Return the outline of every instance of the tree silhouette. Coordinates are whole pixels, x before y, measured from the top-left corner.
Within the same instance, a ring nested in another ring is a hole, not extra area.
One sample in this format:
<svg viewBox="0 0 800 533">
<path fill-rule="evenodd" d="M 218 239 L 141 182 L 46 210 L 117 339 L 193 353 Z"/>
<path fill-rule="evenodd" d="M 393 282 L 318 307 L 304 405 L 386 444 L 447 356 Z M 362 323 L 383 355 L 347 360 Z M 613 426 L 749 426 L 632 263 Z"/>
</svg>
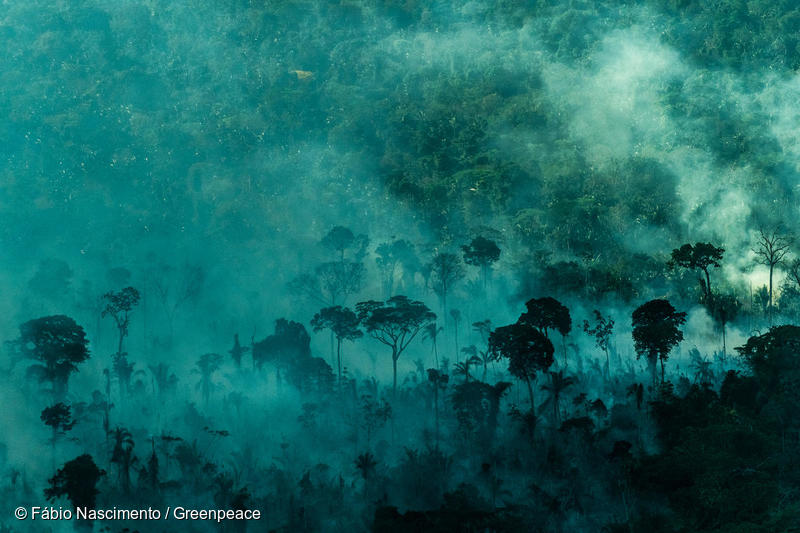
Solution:
<svg viewBox="0 0 800 533">
<path fill-rule="evenodd" d="M 459 351 L 459 325 L 461 321 L 461 314 L 460 310 L 456 309 L 451 309 L 449 313 L 452 319 L 454 328 L 454 339 L 456 356 L 458 357 Z"/>
<path fill-rule="evenodd" d="M 456 363 L 454 370 L 454 374 L 463 375 L 465 378 L 465 382 L 468 382 L 470 378 L 470 365 L 477 365 L 482 363 L 482 359 L 477 354 L 477 349 L 473 344 L 471 346 L 463 348 L 462 351 L 466 356 L 463 362 Z"/>
<path fill-rule="evenodd" d="M 385 424 L 388 419 L 392 417 L 393 412 L 391 406 L 385 399 L 378 401 L 370 395 L 366 394 L 361 396 L 361 412 L 362 416 L 361 425 L 362 429 L 366 432 L 367 444 L 367 448 L 369 448 L 373 434 Z"/>
<path fill-rule="evenodd" d="M 366 235 L 354 235 L 350 229 L 343 226 L 335 226 L 321 239 L 320 244 L 324 247 L 333 251 L 339 255 L 339 262 L 344 263 L 346 251 L 351 250 L 356 259 L 360 261 L 364 254 L 369 241 Z"/>
<path fill-rule="evenodd" d="M 769 231 L 760 228 L 756 246 L 752 251 L 756 254 L 756 262 L 769 267 L 769 310 L 773 305 L 773 275 L 775 267 L 782 264 L 793 242 L 793 238 L 789 235 L 781 234 L 777 228 Z"/>
<path fill-rule="evenodd" d="M 521 315 L 519 320 L 529 324 L 537 329 L 547 337 L 549 338 L 549 330 L 557 330 L 562 336 L 562 345 L 564 357 L 564 366 L 566 369 L 567 363 L 566 359 L 567 355 L 565 343 L 565 338 L 571 330 L 571 317 L 568 309 L 557 300 L 551 297 L 545 297 L 537 299 L 535 298 L 526 302 L 527 311 Z"/>
<path fill-rule="evenodd" d="M 705 275 L 705 280 L 700 280 L 705 303 L 709 308 L 713 308 L 713 294 L 710 279 L 709 269 L 712 267 L 719 267 L 725 250 L 724 248 L 718 248 L 709 243 L 698 242 L 694 246 L 688 243 L 683 245 L 677 249 L 673 249 L 671 255 L 670 266 L 674 268 L 676 266 L 693 270 L 699 270 Z"/>
<path fill-rule="evenodd" d="M 249 351 L 249 347 L 243 347 L 240 343 L 238 334 L 234 334 L 234 346 L 229 352 L 237 368 L 241 368 L 241 362 L 243 355 Z"/>
<path fill-rule="evenodd" d="M 463 254 L 464 262 L 469 265 L 476 266 L 480 268 L 483 285 L 485 290 L 492 266 L 500 257 L 501 251 L 495 242 L 482 236 L 478 236 L 471 241 L 469 245 L 464 245 L 461 247 Z"/>
<path fill-rule="evenodd" d="M 439 334 L 443 331 L 442 327 L 438 326 L 438 323 L 434 322 L 427 325 L 423 330 L 423 339 L 431 341 L 432 345 L 432 350 L 434 354 L 435 365 L 438 369 L 439 364 L 438 362 L 438 358 L 437 339 Z"/>
<path fill-rule="evenodd" d="M 360 322 L 358 316 L 349 308 L 338 306 L 324 308 L 314 315 L 311 321 L 311 325 L 316 333 L 324 329 L 329 329 L 335 336 L 337 343 L 336 351 L 338 372 L 338 377 L 340 381 L 342 376 L 341 353 L 341 347 L 343 339 L 352 341 L 363 336 L 363 332 L 358 327 Z"/>
<path fill-rule="evenodd" d="M 176 316 L 181 308 L 198 300 L 202 292 L 206 279 L 206 273 L 201 265 L 184 262 L 179 269 L 161 262 L 160 262 L 154 266 L 150 270 L 148 279 L 162 307 L 167 320 L 170 342 L 174 334 L 174 325 Z"/>
<path fill-rule="evenodd" d="M 89 358 L 88 342 L 84 330 L 72 318 L 62 315 L 54 315 L 31 320 L 20 325 L 20 336 L 13 344 L 21 356 L 39 362 L 29 366 L 28 373 L 34 376 L 41 382 L 51 382 L 54 397 L 61 397 L 67 392 L 68 380 L 71 374 L 78 371 L 77 365 Z"/>
<path fill-rule="evenodd" d="M 742 305 L 733 294 L 716 294 L 714 298 L 713 316 L 719 323 L 721 327 L 722 339 L 722 357 L 726 356 L 727 347 L 726 330 L 727 324 L 736 319 L 738 313 Z"/>
<path fill-rule="evenodd" d="M 335 226 L 320 242 L 322 246 L 336 253 L 336 258 L 332 261 L 324 262 L 316 267 L 313 275 L 308 273 L 302 274 L 294 278 L 289 284 L 289 288 L 293 293 L 303 295 L 318 303 L 329 306 L 333 306 L 346 300 L 348 296 L 358 292 L 363 286 L 366 274 L 366 270 L 362 262 L 368 243 L 368 238 L 364 235 L 355 236 L 351 230 L 342 226 Z M 351 252 L 348 259 L 347 251 Z"/>
<path fill-rule="evenodd" d="M 558 425 L 561 419 L 560 412 L 560 400 L 561 396 L 566 389 L 575 384 L 575 379 L 569 376 L 565 376 L 562 369 L 557 372 L 551 371 L 547 372 L 551 382 L 541 386 L 541 390 L 546 391 L 550 394 L 548 401 L 552 404 L 553 410 L 553 419 L 555 424 Z"/>
<path fill-rule="evenodd" d="M 297 361 L 311 358 L 310 337 L 305 327 L 299 323 L 281 318 L 275 321 L 274 333 L 263 340 L 253 344 L 252 353 L 254 368 L 260 368 L 266 363 L 272 364 L 276 369 L 278 380 L 280 380 L 280 370 L 288 368 Z"/>
<path fill-rule="evenodd" d="M 425 268 L 430 272 L 429 281 L 434 292 L 439 298 L 442 306 L 443 316 L 447 317 L 447 298 L 454 285 L 463 278 L 465 273 L 463 265 L 459 257 L 455 254 L 443 252 L 437 252 Z"/>
<path fill-rule="evenodd" d="M 117 465 L 118 471 L 118 476 L 124 492 L 129 493 L 131 488 L 130 483 L 130 468 L 137 462 L 137 458 L 133 454 L 134 442 L 131 434 L 127 429 L 118 427 L 112 431 L 112 437 L 114 441 L 114 449 L 113 447 L 111 462 Z"/>
<path fill-rule="evenodd" d="M 494 355 L 509 358 L 509 372 L 514 376 L 525 381 L 529 392 L 531 411 L 535 410 L 534 394 L 531 382 L 536 378 L 537 372 L 546 371 L 554 362 L 554 348 L 549 339 L 538 329 L 534 327 L 520 317 L 517 323 L 495 329 L 489 336 L 489 349 Z"/>
<path fill-rule="evenodd" d="M 396 394 L 397 376 L 397 361 L 400 356 L 421 330 L 429 324 L 435 322 L 436 316 L 424 303 L 410 300 L 407 296 L 398 295 L 392 297 L 385 302 L 371 301 L 360 302 L 355 306 L 358 316 L 367 333 L 376 340 L 390 347 L 392 351 L 393 375 L 393 393 Z"/>
<path fill-rule="evenodd" d="M 403 239 L 383 243 L 378 246 L 375 251 L 376 255 L 375 261 L 380 274 L 384 294 L 385 298 L 394 293 L 395 285 L 398 267 L 401 267 L 402 274 L 401 281 L 410 273 L 411 274 L 419 270 L 420 266 L 413 244 L 408 241 Z"/>
<path fill-rule="evenodd" d="M 316 267 L 313 275 L 308 273 L 299 275 L 292 280 L 288 286 L 290 291 L 295 294 L 302 295 L 315 302 L 324 305 L 332 306 L 347 299 L 347 297 L 360 291 L 364 284 L 366 273 L 363 263 L 351 261 L 333 261 L 320 264 Z"/>
<path fill-rule="evenodd" d="M 49 480 L 50 487 L 43 490 L 47 500 L 52 501 L 62 496 L 66 496 L 72 504 L 73 508 L 84 507 L 91 509 L 95 508 L 96 497 L 99 492 L 96 488 L 97 483 L 101 477 L 105 475 L 105 471 L 99 469 L 90 455 L 84 454 L 64 464 L 62 468 L 57 471 L 56 475 Z"/>
<path fill-rule="evenodd" d="M 495 386 L 476 381 L 462 383 L 455 386 L 451 401 L 461 430 L 468 435 L 474 435 L 483 446 L 489 447 L 496 431 L 500 400 L 511 384 L 507 382 L 498 382 Z"/>
<path fill-rule="evenodd" d="M 201 356 L 196 364 L 198 373 L 200 374 L 200 381 L 197 386 L 200 388 L 204 403 L 207 405 L 209 400 L 211 391 L 214 387 L 213 376 L 220 367 L 222 363 L 223 359 L 221 355 L 216 353 L 208 353 Z"/>
<path fill-rule="evenodd" d="M 583 326 L 583 331 L 588 334 L 594 336 L 596 346 L 602 350 L 606 357 L 606 361 L 605 370 L 607 375 L 610 370 L 610 365 L 609 348 L 615 322 L 611 317 L 604 317 L 600 311 L 594 309 L 595 323 L 594 327 L 590 326 L 588 321 L 584 319 Z"/>
<path fill-rule="evenodd" d="M 40 418 L 45 424 L 50 427 L 52 431 L 51 443 L 53 456 L 55 459 L 55 451 L 56 445 L 59 435 L 64 435 L 67 431 L 71 430 L 75 423 L 72 417 L 70 406 L 60 402 L 41 410 Z"/>
<path fill-rule="evenodd" d="M 664 383 L 664 365 L 672 348 L 683 340 L 683 332 L 678 328 L 686 322 L 686 313 L 677 311 L 667 300 L 656 299 L 648 302 L 637 308 L 632 314 L 633 337 L 637 357 L 646 356 L 651 370 L 653 385 L 656 385 L 656 365 L 660 360 L 661 366 L 661 382 Z"/>
<path fill-rule="evenodd" d="M 154 381 L 153 385 L 153 389 L 158 391 L 158 395 L 162 398 L 169 390 L 174 390 L 177 384 L 178 380 L 177 376 L 171 372 L 168 364 L 159 362 L 161 363 L 147 365 Z"/>
<path fill-rule="evenodd" d="M 112 317 L 118 330 L 119 336 L 117 354 L 119 355 L 123 354 L 123 342 L 129 331 L 130 318 L 129 314 L 138 303 L 140 299 L 140 295 L 138 290 L 132 287 L 127 287 L 117 292 L 108 292 L 102 296 L 106 304 L 102 314 L 103 317 L 108 316 Z"/>
<path fill-rule="evenodd" d="M 435 427 L 435 444 L 438 450 L 439 442 L 439 392 L 446 390 L 449 380 L 449 376 L 437 369 L 427 369 L 428 380 L 434 395 Z"/>
</svg>

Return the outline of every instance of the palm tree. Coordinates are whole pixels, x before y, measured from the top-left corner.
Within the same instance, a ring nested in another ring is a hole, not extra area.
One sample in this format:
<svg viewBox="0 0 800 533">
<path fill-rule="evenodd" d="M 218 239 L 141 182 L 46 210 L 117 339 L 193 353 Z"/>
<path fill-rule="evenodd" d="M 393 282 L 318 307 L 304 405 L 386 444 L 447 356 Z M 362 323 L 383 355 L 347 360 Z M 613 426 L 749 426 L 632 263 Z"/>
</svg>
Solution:
<svg viewBox="0 0 800 533">
<path fill-rule="evenodd" d="M 125 493 L 130 492 L 130 468 L 137 462 L 137 458 L 133 454 L 134 442 L 131 434 L 127 429 L 118 427 L 112 431 L 114 443 L 111 462 L 116 463 L 119 469 L 120 482 Z"/>
<path fill-rule="evenodd" d="M 438 450 L 439 440 L 439 411 L 438 404 L 439 390 L 444 391 L 447 387 L 449 379 L 449 376 L 437 369 L 428 369 L 428 378 L 434 393 L 435 423 L 435 431 L 436 447 Z"/>
<path fill-rule="evenodd" d="M 443 331 L 443 327 L 438 326 L 437 323 L 434 322 L 429 324 L 424 328 L 422 332 L 424 340 L 430 340 L 432 344 L 432 350 L 434 354 L 435 362 L 435 367 L 438 368 L 438 359 L 437 338 L 439 333 Z"/>
<path fill-rule="evenodd" d="M 465 377 L 465 383 L 469 382 L 470 376 L 469 371 L 470 365 L 474 365 L 481 364 L 482 360 L 476 355 L 470 355 L 469 348 L 475 351 L 475 346 L 471 346 L 462 350 L 469 356 L 465 361 L 457 363 L 455 366 L 454 373 Z"/>
<path fill-rule="evenodd" d="M 575 379 L 570 376 L 565 376 L 563 370 L 559 370 L 558 372 L 550 371 L 548 373 L 550 379 L 550 383 L 541 386 L 541 389 L 550 393 L 550 397 L 548 401 L 552 403 L 553 407 L 553 420 L 557 425 L 560 421 L 560 398 L 563 392 L 569 387 L 575 384 Z"/>
<path fill-rule="evenodd" d="M 454 334 L 455 346 L 457 357 L 459 352 L 458 330 L 458 326 L 461 320 L 461 314 L 460 310 L 456 309 L 450 309 L 450 315 L 452 319 L 454 327 Z"/>
</svg>

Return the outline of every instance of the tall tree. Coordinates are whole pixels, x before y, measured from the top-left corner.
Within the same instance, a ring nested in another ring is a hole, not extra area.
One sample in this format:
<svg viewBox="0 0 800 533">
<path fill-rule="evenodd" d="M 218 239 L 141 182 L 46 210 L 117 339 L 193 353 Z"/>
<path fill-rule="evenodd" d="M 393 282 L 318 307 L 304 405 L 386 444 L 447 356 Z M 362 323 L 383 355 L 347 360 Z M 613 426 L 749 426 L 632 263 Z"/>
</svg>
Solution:
<svg viewBox="0 0 800 533">
<path fill-rule="evenodd" d="M 424 328 L 423 333 L 423 339 L 431 341 L 432 346 L 432 350 L 434 354 L 434 363 L 436 368 L 440 367 L 439 366 L 438 357 L 438 351 L 437 342 L 438 336 L 443 330 L 442 326 L 438 326 L 438 323 L 434 322 L 429 324 Z"/>
<path fill-rule="evenodd" d="M 368 237 L 364 234 L 356 236 L 349 228 L 342 226 L 335 226 L 321 239 L 320 243 L 324 247 L 335 252 L 338 256 L 339 262 L 344 263 L 345 259 L 345 254 L 349 250 L 356 260 L 360 261 L 364 254 L 369 241 Z"/>
<path fill-rule="evenodd" d="M 43 490 L 47 500 L 52 501 L 62 496 L 66 496 L 74 508 L 83 507 L 91 509 L 95 508 L 96 497 L 99 492 L 96 488 L 99 479 L 105 475 L 105 471 L 99 469 L 90 455 L 84 454 L 64 464 L 62 468 L 57 471 L 56 475 L 49 480 L 50 487 Z"/>
<path fill-rule="evenodd" d="M 344 340 L 348 340 L 352 341 L 363 336 L 363 332 L 359 328 L 360 322 L 358 316 L 349 308 L 338 306 L 324 308 L 314 315 L 311 321 L 311 325 L 316 333 L 327 328 L 333 333 L 337 341 L 336 352 L 339 381 L 342 376 L 341 353 L 341 345 Z"/>
<path fill-rule="evenodd" d="M 700 279 L 700 283 L 705 304 L 711 309 L 713 305 L 713 294 L 710 279 L 710 268 L 715 267 L 720 267 L 720 262 L 726 249 L 707 243 L 697 242 L 694 246 L 688 243 L 683 245 L 677 249 L 673 249 L 671 255 L 670 266 L 674 268 L 676 266 L 692 270 L 698 270 L 704 274 L 706 280 Z"/>
<path fill-rule="evenodd" d="M 162 262 L 158 262 L 150 268 L 148 280 L 155 294 L 163 309 L 167 321 L 170 343 L 174 334 L 175 320 L 181 309 L 197 301 L 201 296 L 206 279 L 206 273 L 201 265 L 184 262 L 179 269 Z"/>
<path fill-rule="evenodd" d="M 571 317 L 568 308 L 552 297 L 544 297 L 542 298 L 533 298 L 526 302 L 527 311 L 520 316 L 520 321 L 528 323 L 549 338 L 549 331 L 554 330 L 558 331 L 562 337 L 562 348 L 564 359 L 564 366 L 566 369 L 567 363 L 567 356 L 565 338 L 571 330 Z"/>
<path fill-rule="evenodd" d="M 440 300 L 443 312 L 443 316 L 447 317 L 447 298 L 455 284 L 463 278 L 465 273 L 463 265 L 459 257 L 455 254 L 443 252 L 437 252 L 428 264 L 426 268 L 430 273 L 429 280 L 431 287 Z"/>
<path fill-rule="evenodd" d="M 196 364 L 198 373 L 200 374 L 200 381 L 197 386 L 200 388 L 204 403 L 207 405 L 209 400 L 211 391 L 214 387 L 213 376 L 221 366 L 223 358 L 220 354 L 214 353 L 208 353 L 201 356 Z"/>
<path fill-rule="evenodd" d="M 453 322 L 455 350 L 457 358 L 459 353 L 459 325 L 461 321 L 462 317 L 460 310 L 456 309 L 451 309 L 449 313 Z"/>
<path fill-rule="evenodd" d="M 464 262 L 469 265 L 476 266 L 480 269 L 483 285 L 485 290 L 490 274 L 492 266 L 500 257 L 501 251 L 496 242 L 479 235 L 471 241 L 469 245 L 464 245 L 461 247 L 463 254 Z"/>
<path fill-rule="evenodd" d="M 229 352 L 237 368 L 241 368 L 241 362 L 243 355 L 249 351 L 249 347 L 243 347 L 239 340 L 239 335 L 235 333 L 234 338 L 234 346 Z"/>
<path fill-rule="evenodd" d="M 665 370 L 664 366 L 670 352 L 683 338 L 683 332 L 678 328 L 686 322 L 686 312 L 678 312 L 667 300 L 655 299 L 640 306 L 632 314 L 633 338 L 637 357 L 646 356 L 651 372 L 653 384 L 656 385 L 656 363 L 661 362 L 661 382 L 664 383 Z"/>
<path fill-rule="evenodd" d="M 54 315 L 31 320 L 20 325 L 20 337 L 12 343 L 22 357 L 38 361 L 29 367 L 28 373 L 37 377 L 39 381 L 51 383 L 53 395 L 59 398 L 67 392 L 69 376 L 78 370 L 78 364 L 89 358 L 88 342 L 84 329 L 71 318 L 63 315 Z"/>
<path fill-rule="evenodd" d="M 538 372 L 545 371 L 554 363 L 554 348 L 551 342 L 542 332 L 520 317 L 516 323 L 495 329 L 489 336 L 489 349 L 494 355 L 508 358 L 509 362 L 508 371 L 514 376 L 525 381 L 529 392 L 531 411 L 535 413 L 535 403 L 532 382 L 536 377 Z"/>
<path fill-rule="evenodd" d="M 70 406 L 60 402 L 48 407 L 41 412 L 40 417 L 44 424 L 50 427 L 52 431 L 51 443 L 54 461 L 55 459 L 55 450 L 58 439 L 60 435 L 64 435 L 67 431 L 71 430 L 75 423 L 75 421 L 72 417 Z"/>
<path fill-rule="evenodd" d="M 115 443 L 112 454 L 111 462 L 116 464 L 118 469 L 118 475 L 122 488 L 125 493 L 129 493 L 131 488 L 130 479 L 130 469 L 138 460 L 133 453 L 134 443 L 131 433 L 127 429 L 118 427 L 111 432 Z"/>
<path fill-rule="evenodd" d="M 400 356 L 421 330 L 429 324 L 435 322 L 436 316 L 424 303 L 410 300 L 407 296 L 398 295 L 390 298 L 385 302 L 373 301 L 360 302 L 355 306 L 358 316 L 367 333 L 373 338 L 391 348 L 392 352 L 393 376 L 393 393 L 396 394 L 397 376 L 397 361 Z"/>
<path fill-rule="evenodd" d="M 789 235 L 780 232 L 778 228 L 766 232 L 763 228 L 759 230 L 756 246 L 752 251 L 756 254 L 756 263 L 769 267 L 769 308 L 771 309 L 774 303 L 773 296 L 773 275 L 775 267 L 782 264 L 793 242 L 793 238 Z"/>
<path fill-rule="evenodd" d="M 430 385 L 434 395 L 435 425 L 435 441 L 436 449 L 438 449 L 439 443 L 439 392 L 446 390 L 449 380 L 449 376 L 437 369 L 428 369 L 427 372 Z"/>
<path fill-rule="evenodd" d="M 593 327 L 586 319 L 583 323 L 583 331 L 589 335 L 594 336 L 596 346 L 602 350 L 606 357 L 605 371 L 607 376 L 610 370 L 610 365 L 609 348 L 615 322 L 611 317 L 604 317 L 600 311 L 594 309 L 595 323 Z"/>
<path fill-rule="evenodd" d="M 375 250 L 376 256 L 375 261 L 379 271 L 385 298 L 394 293 L 398 278 L 398 270 L 400 273 L 399 280 L 402 287 L 405 279 L 419 270 L 420 266 L 413 244 L 406 240 L 400 239 L 382 243 Z"/>
<path fill-rule="evenodd" d="M 120 357 L 123 353 L 123 344 L 124 338 L 129 335 L 130 313 L 135 306 L 139 303 L 140 297 L 139 291 L 133 287 L 130 286 L 116 292 L 108 292 L 102 296 L 106 304 L 102 314 L 103 317 L 108 316 L 112 317 L 118 330 L 118 346 L 117 353 Z"/>
<path fill-rule="evenodd" d="M 547 400 L 552 404 L 553 410 L 553 420 L 556 425 L 560 422 L 561 418 L 560 411 L 560 400 L 563 393 L 566 389 L 575 384 L 575 379 L 570 376 L 565 376 L 563 370 L 559 370 L 558 372 L 550 371 L 547 373 L 551 381 L 541 386 L 541 390 L 548 392 L 551 397 Z"/>
</svg>

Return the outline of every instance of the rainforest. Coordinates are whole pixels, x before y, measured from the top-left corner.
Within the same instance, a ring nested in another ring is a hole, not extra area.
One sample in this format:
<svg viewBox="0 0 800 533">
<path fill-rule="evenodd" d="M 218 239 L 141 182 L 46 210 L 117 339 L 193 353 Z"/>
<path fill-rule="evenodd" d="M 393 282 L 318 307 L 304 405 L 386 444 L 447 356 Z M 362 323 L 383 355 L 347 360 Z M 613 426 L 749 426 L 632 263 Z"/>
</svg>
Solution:
<svg viewBox="0 0 800 533">
<path fill-rule="evenodd" d="M 418 532 L 787 533 L 800 531 L 800 56 L 800 6 L 791 1 L 741 0 L 469 0 L 5 0 L 0 12 L 0 348 L 0 532 Z"/>
</svg>

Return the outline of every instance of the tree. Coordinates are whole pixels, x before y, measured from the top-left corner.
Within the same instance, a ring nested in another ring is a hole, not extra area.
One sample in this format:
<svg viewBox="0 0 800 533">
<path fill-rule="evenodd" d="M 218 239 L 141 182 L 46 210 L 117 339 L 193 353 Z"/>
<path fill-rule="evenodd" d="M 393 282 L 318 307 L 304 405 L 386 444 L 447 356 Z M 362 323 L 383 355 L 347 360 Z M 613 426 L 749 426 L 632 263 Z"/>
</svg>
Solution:
<svg viewBox="0 0 800 533">
<path fill-rule="evenodd" d="M 20 326 L 20 337 L 13 343 L 22 357 L 39 361 L 28 369 L 29 374 L 36 376 L 40 382 L 46 381 L 51 383 L 54 396 L 59 397 L 66 393 L 68 386 L 68 379 L 71 374 L 78 371 L 77 365 L 89 358 L 88 342 L 84 330 L 71 318 L 64 315 L 54 315 L 27 321 Z"/>
<path fill-rule="evenodd" d="M 385 302 L 371 301 L 360 302 L 356 306 L 357 314 L 367 333 L 376 340 L 392 348 L 393 378 L 393 393 L 396 394 L 397 376 L 397 361 L 402 353 L 424 327 L 436 321 L 436 316 L 424 303 L 410 300 L 407 296 L 398 295 L 390 298 Z"/>
<path fill-rule="evenodd" d="M 461 350 L 465 353 L 465 357 L 464 361 L 457 363 L 454 369 L 454 374 L 463 375 L 465 379 L 465 383 L 470 381 L 470 366 L 480 364 L 484 361 L 477 355 L 477 351 L 476 346 L 472 345 Z"/>
<path fill-rule="evenodd" d="M 495 329 L 489 336 L 489 350 L 496 356 L 506 357 L 509 361 L 509 372 L 516 377 L 525 381 L 529 392 L 531 411 L 535 411 L 533 388 L 531 382 L 536 378 L 537 372 L 545 371 L 554 363 L 554 348 L 551 342 L 543 333 L 521 318 L 516 323 Z"/>
<path fill-rule="evenodd" d="M 198 300 L 205 284 L 206 274 L 202 266 L 185 262 L 180 268 L 176 268 L 159 261 L 159 263 L 150 269 L 149 280 L 166 316 L 169 333 L 171 342 L 174 331 L 175 318 L 181 308 Z"/>
<path fill-rule="evenodd" d="M 718 294 L 714 296 L 714 317 L 720 322 L 722 337 L 722 356 L 725 357 L 727 348 L 726 329 L 728 323 L 735 319 L 740 309 L 741 305 L 734 294 Z"/>
<path fill-rule="evenodd" d="M 106 305 L 102 313 L 103 317 L 108 316 L 112 317 L 118 330 L 119 337 L 117 354 L 120 356 L 124 353 L 122 348 L 124 339 L 129 333 L 130 316 L 129 315 L 132 310 L 138 303 L 140 299 L 140 295 L 138 290 L 132 287 L 127 287 L 117 292 L 109 292 L 103 295 Z"/>
<path fill-rule="evenodd" d="M 560 422 L 560 399 L 562 394 L 566 389 L 575 384 L 575 379 L 569 376 L 565 376 L 563 370 L 559 370 L 558 372 L 550 371 L 548 373 L 550 379 L 550 383 L 541 386 L 541 390 L 546 391 L 550 393 L 550 397 L 548 401 L 553 405 L 553 420 L 556 425 Z"/>
<path fill-rule="evenodd" d="M 200 375 L 200 381 L 198 384 L 205 404 L 207 405 L 209 400 L 211 391 L 214 387 L 213 376 L 221 365 L 223 359 L 221 355 L 216 353 L 208 353 L 201 356 L 197 363 L 197 370 Z"/>
<path fill-rule="evenodd" d="M 521 315 L 520 321 L 528 323 L 549 338 L 549 330 L 556 330 L 562 335 L 562 344 L 564 359 L 564 367 L 567 367 L 565 338 L 571 330 L 571 317 L 568 309 L 557 300 L 551 297 L 544 297 L 542 298 L 533 298 L 526 302 L 527 311 Z"/>
<path fill-rule="evenodd" d="M 324 329 L 329 329 L 335 336 L 337 343 L 336 354 L 337 358 L 338 376 L 340 381 L 342 376 L 341 353 L 341 345 L 343 340 L 348 340 L 352 341 L 363 336 L 363 332 L 358 327 L 360 322 L 358 316 L 349 308 L 338 306 L 324 308 L 314 315 L 311 321 L 311 325 L 316 333 Z"/>
<path fill-rule="evenodd" d="M 361 412 L 363 419 L 360 426 L 365 430 L 367 439 L 367 448 L 369 448 L 372 436 L 376 430 L 380 429 L 393 414 L 391 405 L 384 399 L 378 401 L 370 395 L 364 394 L 361 398 Z"/>
<path fill-rule="evenodd" d="M 64 435 L 67 431 L 71 430 L 75 423 L 72 417 L 70 406 L 60 402 L 46 408 L 40 413 L 40 418 L 44 423 L 52 429 L 51 445 L 53 452 L 53 456 L 55 459 L 55 448 L 59 435 Z"/>
<path fill-rule="evenodd" d="M 438 362 L 438 358 L 437 339 L 439 334 L 443 331 L 442 327 L 438 326 L 438 323 L 434 322 L 429 324 L 424 328 L 423 333 L 423 339 L 431 341 L 432 345 L 432 350 L 434 354 L 435 365 L 438 369 L 439 364 Z"/>
<path fill-rule="evenodd" d="M 464 245 L 461 247 L 463 254 L 464 262 L 469 265 L 480 267 L 484 290 L 485 290 L 492 266 L 500 257 L 501 251 L 495 242 L 482 236 L 478 236 L 471 241 L 469 245 Z"/>
<path fill-rule="evenodd" d="M 492 385 L 477 381 L 473 381 L 456 385 L 451 396 L 451 402 L 461 429 L 466 435 L 474 436 L 483 447 L 490 448 L 496 430 L 500 401 L 511 384 L 507 382 L 502 382 Z"/>
<path fill-rule="evenodd" d="M 237 368 L 241 368 L 241 362 L 243 355 L 249 351 L 249 347 L 243 347 L 240 343 L 238 334 L 234 334 L 234 346 L 229 352 Z"/>
<path fill-rule="evenodd" d="M 57 471 L 56 475 L 49 480 L 50 487 L 43 490 L 47 500 L 52 501 L 62 496 L 67 496 L 74 508 L 83 507 L 91 509 L 95 507 L 96 496 L 99 492 L 96 488 L 97 483 L 101 477 L 105 475 L 105 471 L 98 468 L 90 455 L 84 454 L 64 464 L 62 468 Z"/>
<path fill-rule="evenodd" d="M 661 366 L 661 382 L 664 383 L 664 365 L 672 348 L 683 340 L 683 332 L 678 328 L 686 322 L 686 312 L 678 312 L 667 300 L 659 299 L 654 299 L 638 307 L 632 314 L 633 338 L 638 359 L 642 356 L 646 357 L 651 370 L 653 385 L 656 385 L 656 365 L 660 360 Z"/>
<path fill-rule="evenodd" d="M 350 261 L 332 261 L 320 264 L 316 267 L 313 275 L 308 273 L 297 276 L 288 285 L 290 291 L 295 294 L 302 295 L 319 304 L 332 306 L 347 299 L 349 295 L 356 293 L 363 287 L 366 274 L 366 270 L 363 263 Z"/>
<path fill-rule="evenodd" d="M 280 370 L 288 368 L 300 360 L 306 360 L 311 358 L 310 337 L 305 327 L 300 323 L 281 318 L 275 321 L 274 333 L 261 341 L 254 343 L 252 349 L 253 364 L 254 368 L 260 368 L 266 363 L 271 363 L 276 369 L 278 382 L 280 379 Z"/>
<path fill-rule="evenodd" d="M 705 279 L 700 281 L 705 303 L 710 309 L 713 305 L 713 295 L 711 286 L 709 269 L 712 267 L 720 267 L 720 262 L 726 249 L 720 247 L 718 248 L 709 243 L 698 242 L 693 246 L 687 243 L 677 249 L 673 249 L 671 255 L 670 266 L 674 268 L 676 266 L 688 269 L 701 271 L 705 275 Z"/>
<path fill-rule="evenodd" d="M 591 327 L 588 321 L 584 319 L 583 326 L 584 333 L 594 336 L 596 346 L 602 350 L 606 357 L 606 365 L 605 370 L 607 375 L 610 369 L 609 346 L 615 322 L 612 318 L 603 316 L 600 311 L 594 309 L 595 323 L 594 327 Z"/>
<path fill-rule="evenodd" d="M 444 317 L 447 317 L 447 297 L 455 284 L 463 278 L 465 273 L 463 265 L 457 255 L 451 253 L 437 252 L 426 268 L 430 273 L 430 283 L 434 292 L 439 298 L 441 303 Z"/>
<path fill-rule="evenodd" d="M 434 395 L 435 425 L 435 443 L 437 450 L 439 445 L 439 392 L 446 390 L 449 380 L 449 376 L 437 369 L 428 369 L 427 372 L 430 385 Z"/>
<path fill-rule="evenodd" d="M 378 267 L 380 273 L 384 294 L 387 297 L 393 293 L 395 288 L 398 268 L 401 267 L 401 282 L 407 276 L 409 272 L 413 275 L 419 268 L 419 262 L 413 244 L 406 240 L 402 239 L 380 244 L 375 250 L 376 256 L 375 261 Z"/>
<path fill-rule="evenodd" d="M 759 235 L 756 246 L 752 251 L 756 254 L 756 263 L 769 267 L 769 308 L 771 309 L 773 305 L 773 274 L 775 267 L 782 264 L 793 242 L 792 236 L 781 234 L 777 228 L 770 231 L 759 229 Z"/>
<path fill-rule="evenodd" d="M 137 462 L 137 458 L 133 454 L 134 442 L 131 434 L 127 429 L 118 427 L 111 432 L 115 443 L 112 454 L 111 462 L 116 464 L 118 468 L 118 476 L 124 492 L 126 493 L 130 492 L 130 468 Z"/>
<path fill-rule="evenodd" d="M 458 358 L 459 350 L 459 336 L 458 332 L 459 330 L 459 325 L 461 321 L 461 314 L 460 310 L 456 309 L 451 309 L 449 313 L 452 319 L 454 328 L 454 339 L 456 355 Z"/>
<path fill-rule="evenodd" d="M 321 239 L 320 243 L 324 247 L 336 252 L 339 256 L 339 262 L 344 263 L 345 259 L 345 252 L 350 249 L 359 261 L 362 258 L 369 242 L 368 236 L 362 234 L 357 236 L 348 228 L 343 226 L 335 226 Z"/>
</svg>

